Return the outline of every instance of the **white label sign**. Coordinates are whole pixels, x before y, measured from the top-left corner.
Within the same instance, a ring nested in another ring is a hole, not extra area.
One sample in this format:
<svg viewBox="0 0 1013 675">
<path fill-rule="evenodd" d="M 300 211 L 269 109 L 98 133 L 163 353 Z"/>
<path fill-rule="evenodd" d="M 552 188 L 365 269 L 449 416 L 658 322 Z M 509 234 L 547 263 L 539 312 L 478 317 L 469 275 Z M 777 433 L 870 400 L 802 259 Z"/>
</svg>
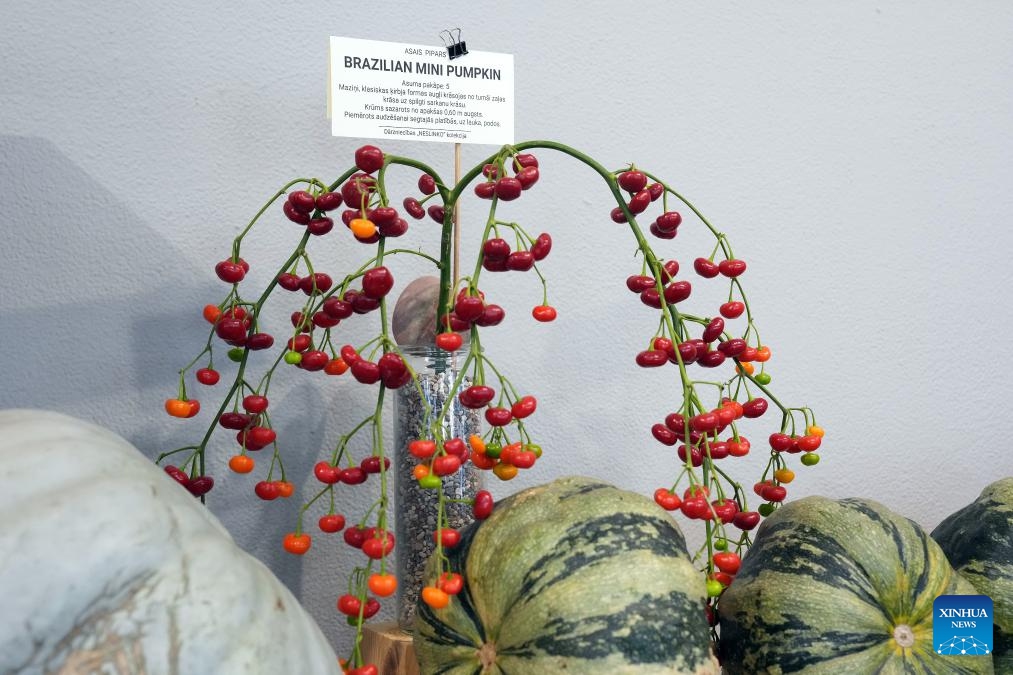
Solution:
<svg viewBox="0 0 1013 675">
<path fill-rule="evenodd" d="M 341 136 L 502 145 L 514 143 L 514 88 L 513 55 L 474 51 L 453 60 L 449 59 L 445 48 L 365 40 L 331 36 L 330 41 L 330 69 L 328 93 L 328 110 L 332 120 L 332 135 Z"/>
</svg>

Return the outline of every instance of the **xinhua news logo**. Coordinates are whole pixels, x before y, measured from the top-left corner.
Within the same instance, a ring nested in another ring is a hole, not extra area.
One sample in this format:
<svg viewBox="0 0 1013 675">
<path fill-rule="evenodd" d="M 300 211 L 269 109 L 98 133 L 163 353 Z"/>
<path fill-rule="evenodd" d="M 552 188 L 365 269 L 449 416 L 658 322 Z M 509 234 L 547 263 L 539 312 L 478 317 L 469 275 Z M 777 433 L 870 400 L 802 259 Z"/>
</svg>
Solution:
<svg viewBox="0 0 1013 675">
<path fill-rule="evenodd" d="M 993 648 L 993 600 L 987 595 L 942 595 L 935 599 L 933 609 L 933 638 L 935 650 L 939 655 L 968 656 L 990 655 Z"/>
</svg>

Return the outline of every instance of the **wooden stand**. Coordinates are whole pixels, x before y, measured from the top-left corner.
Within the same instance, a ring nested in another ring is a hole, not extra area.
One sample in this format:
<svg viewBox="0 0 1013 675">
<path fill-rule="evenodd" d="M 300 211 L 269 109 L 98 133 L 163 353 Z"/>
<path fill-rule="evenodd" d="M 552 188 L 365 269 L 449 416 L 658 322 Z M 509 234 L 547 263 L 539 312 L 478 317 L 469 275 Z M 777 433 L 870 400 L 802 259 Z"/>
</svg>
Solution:
<svg viewBox="0 0 1013 675">
<path fill-rule="evenodd" d="M 365 662 L 375 664 L 379 670 L 379 675 L 419 675 L 419 669 L 412 643 L 411 635 L 402 631 L 396 623 L 380 623 L 376 624 L 366 623 L 363 627 L 362 654 Z"/>
</svg>

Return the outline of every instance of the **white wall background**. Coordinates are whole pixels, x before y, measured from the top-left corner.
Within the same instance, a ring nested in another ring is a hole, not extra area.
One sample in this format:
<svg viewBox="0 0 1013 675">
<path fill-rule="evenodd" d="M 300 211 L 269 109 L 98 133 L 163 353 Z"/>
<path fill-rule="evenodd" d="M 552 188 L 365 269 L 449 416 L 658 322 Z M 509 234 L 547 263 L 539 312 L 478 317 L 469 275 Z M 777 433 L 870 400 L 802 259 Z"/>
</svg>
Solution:
<svg viewBox="0 0 1013 675">
<path fill-rule="evenodd" d="M 997 477 L 1013 473 L 1007 405 L 1013 198 L 1013 6 L 1003 2 L 953 3 L 697 3 L 408 3 L 101 3 L 6 0 L 0 27 L 0 366 L 0 405 L 56 409 L 108 425 L 151 455 L 198 439 L 201 425 L 166 418 L 161 403 L 174 392 L 175 372 L 199 350 L 206 332 L 199 309 L 224 293 L 211 268 L 227 254 L 231 238 L 272 192 L 294 175 L 334 178 L 349 165 L 357 140 L 332 138 L 323 112 L 328 34 L 438 45 L 437 31 L 460 24 L 471 49 L 515 53 L 517 137 L 564 140 L 616 168 L 631 160 L 668 178 L 722 228 L 750 267 L 745 279 L 764 340 L 775 348 L 773 390 L 786 402 L 812 405 L 827 430 L 823 464 L 800 472 L 792 495 L 872 496 L 931 528 Z M 536 325 L 527 312 L 541 297 L 534 276 L 489 278 L 485 289 L 508 309 L 508 322 L 486 334 L 487 353 L 542 402 L 534 426 L 547 451 L 543 463 L 498 491 L 498 495 L 572 473 L 597 475 L 648 495 L 676 467 L 674 456 L 651 439 L 648 428 L 679 402 L 674 373 L 637 370 L 632 358 L 654 329 L 654 315 L 625 290 L 623 279 L 638 270 L 629 233 L 608 221 L 609 197 L 591 172 L 564 158 L 542 152 L 543 182 L 510 209 L 511 217 L 552 234 L 557 246 L 545 266 L 561 316 L 555 325 Z M 319 537 L 306 560 L 291 560 L 279 540 L 294 522 L 297 500 L 265 504 L 252 498 L 252 479 L 229 475 L 223 465 L 232 448 L 224 435 L 215 443 L 213 508 L 244 546 L 272 566 L 344 651 L 350 635 L 332 606 L 353 560 L 345 545 Z M 367 414 L 371 392 L 351 381 L 289 373 L 272 400 L 292 475 L 301 482 L 344 424 Z M 298 238 L 279 213 L 243 251 L 254 265 L 250 285 L 262 284 Z M 384 141 L 386 151 L 419 157 L 452 174 L 450 146 Z M 366 254 L 366 249 L 334 236 L 329 270 L 339 274 Z M 687 226 L 676 241 L 657 249 L 688 264 L 698 254 Z M 428 221 L 414 226 L 405 240 L 433 248 L 437 227 Z M 360 489 L 344 501 L 348 515 L 361 514 L 370 493 Z M 478 234 L 479 207 L 466 205 L 465 239 Z M 758 447 L 777 421 L 770 418 L 749 427 Z M 751 481 L 763 457 L 739 460 L 741 478 Z M 465 163 L 478 162 L 494 148 L 465 146 Z M 394 268 L 401 286 L 418 268 Z M 349 339 L 365 338 L 371 329 L 360 321 Z"/>
</svg>

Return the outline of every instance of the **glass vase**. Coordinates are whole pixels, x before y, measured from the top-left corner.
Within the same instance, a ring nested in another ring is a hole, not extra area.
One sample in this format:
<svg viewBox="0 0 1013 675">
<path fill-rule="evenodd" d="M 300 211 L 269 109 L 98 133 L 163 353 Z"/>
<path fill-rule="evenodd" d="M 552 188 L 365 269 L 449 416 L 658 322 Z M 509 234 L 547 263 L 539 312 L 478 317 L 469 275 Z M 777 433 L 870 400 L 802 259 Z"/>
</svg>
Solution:
<svg viewBox="0 0 1013 675">
<path fill-rule="evenodd" d="M 454 385 L 459 375 L 458 366 L 465 362 L 466 350 L 449 353 L 434 346 L 402 348 L 404 356 L 418 376 L 420 386 L 410 383 L 396 390 L 394 409 L 394 431 L 397 496 L 395 507 L 396 558 L 398 583 L 397 600 L 397 621 L 402 630 L 411 632 L 416 611 L 416 604 L 425 581 L 424 572 L 428 559 L 435 549 L 433 534 L 437 528 L 438 490 L 421 488 L 412 471 L 419 461 L 407 451 L 412 440 L 432 438 L 431 424 L 449 401 L 450 407 L 442 422 L 443 439 L 460 438 L 466 442 L 472 433 L 482 434 L 480 411 L 464 407 L 456 397 L 460 390 L 470 385 L 470 380 L 465 377 L 455 390 Z M 471 500 L 481 488 L 479 471 L 469 461 L 455 475 L 443 477 L 442 489 L 445 500 Z M 474 521 L 471 504 L 444 502 L 448 527 L 459 529 Z"/>
</svg>

